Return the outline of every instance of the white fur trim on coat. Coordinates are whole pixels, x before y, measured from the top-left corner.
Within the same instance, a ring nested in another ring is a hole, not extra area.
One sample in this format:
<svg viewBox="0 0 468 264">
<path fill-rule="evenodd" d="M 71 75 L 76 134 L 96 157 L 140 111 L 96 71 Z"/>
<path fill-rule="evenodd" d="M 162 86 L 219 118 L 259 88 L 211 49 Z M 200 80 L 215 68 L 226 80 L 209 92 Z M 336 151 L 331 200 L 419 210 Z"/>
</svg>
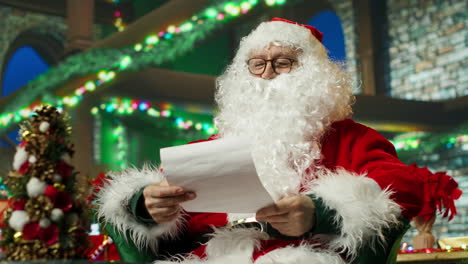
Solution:
<svg viewBox="0 0 468 264">
<path fill-rule="evenodd" d="M 301 245 L 297 247 L 288 246 L 288 247 L 276 249 L 264 255 L 259 257 L 255 262 L 255 264 L 320 264 L 346 264 L 344 261 L 337 253 L 321 249 L 314 249 L 312 245 Z"/>
<path fill-rule="evenodd" d="M 355 258 L 359 250 L 363 246 L 369 246 L 375 250 L 376 244 L 385 245 L 385 238 L 383 232 L 385 229 L 397 226 L 400 223 L 398 219 L 401 213 L 400 207 L 390 197 L 392 193 L 389 189 L 382 190 L 376 182 L 369 178 L 341 169 L 334 172 L 329 171 L 318 177 L 318 179 L 311 182 L 307 192 L 315 195 L 323 200 L 325 206 L 331 209 L 335 209 L 337 213 L 335 221 L 341 227 L 341 233 L 338 237 L 331 240 L 328 244 L 330 249 L 342 253 L 346 253 L 351 259 Z"/>
<path fill-rule="evenodd" d="M 260 240 L 268 238 L 268 235 L 255 229 L 218 229 L 212 236 L 214 237 L 207 243 L 206 254 L 206 258 L 202 259 L 196 256 L 181 257 L 168 261 L 157 261 L 153 264 L 168 264 L 172 263 L 189 264 L 283 264 L 346 264 L 337 253 L 321 249 L 314 249 L 312 245 L 289 246 L 284 248 L 278 248 L 260 257 L 254 262 L 252 257 L 254 250 L 260 246 Z"/>
<path fill-rule="evenodd" d="M 101 189 L 97 194 L 98 217 L 104 220 L 104 222 L 110 224 L 123 236 L 127 239 L 126 232 L 130 232 L 130 237 L 140 250 L 148 246 L 153 250 L 156 251 L 158 240 L 160 237 L 165 238 L 177 236 L 178 232 L 182 227 L 184 223 L 184 218 L 180 217 L 172 222 L 160 224 L 150 225 L 143 224 L 137 221 L 127 208 L 131 198 L 142 188 L 148 185 L 159 183 L 165 178 L 158 168 L 152 168 L 145 166 L 142 170 L 134 169 L 130 169 L 120 172 L 111 172 L 107 174 L 109 181 Z"/>
</svg>

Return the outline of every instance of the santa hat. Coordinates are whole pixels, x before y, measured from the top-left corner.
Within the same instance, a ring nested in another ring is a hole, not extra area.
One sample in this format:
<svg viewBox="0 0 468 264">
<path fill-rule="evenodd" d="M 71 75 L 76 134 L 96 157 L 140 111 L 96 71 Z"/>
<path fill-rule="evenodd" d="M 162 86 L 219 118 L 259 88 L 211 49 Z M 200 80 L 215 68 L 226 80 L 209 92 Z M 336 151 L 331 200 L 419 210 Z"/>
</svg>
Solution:
<svg viewBox="0 0 468 264">
<path fill-rule="evenodd" d="M 301 26 L 307 28 L 315 38 L 321 42 L 322 42 L 323 37 L 323 33 L 318 30 L 314 27 L 309 25 L 300 24 L 296 22 L 291 21 L 286 19 L 275 17 L 270 20 L 271 21 L 280 21 L 284 22 Z"/>
<path fill-rule="evenodd" d="M 238 52 L 235 59 L 239 62 L 245 62 L 252 50 L 264 48 L 272 43 L 280 43 L 285 46 L 290 46 L 301 49 L 306 54 L 315 54 L 315 56 L 326 56 L 327 53 L 325 48 L 322 44 L 323 33 L 311 26 L 301 24 L 285 19 L 275 17 L 269 21 L 262 23 L 247 36 L 243 38 L 240 44 Z"/>
</svg>

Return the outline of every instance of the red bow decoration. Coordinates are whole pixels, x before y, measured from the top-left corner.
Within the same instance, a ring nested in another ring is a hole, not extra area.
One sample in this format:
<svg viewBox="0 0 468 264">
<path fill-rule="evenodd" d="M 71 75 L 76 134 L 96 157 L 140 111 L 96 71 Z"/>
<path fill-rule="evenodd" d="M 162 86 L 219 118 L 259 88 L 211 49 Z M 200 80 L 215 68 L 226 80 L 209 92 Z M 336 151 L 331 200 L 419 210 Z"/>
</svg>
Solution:
<svg viewBox="0 0 468 264">
<path fill-rule="evenodd" d="M 425 184 L 424 187 L 424 203 L 420 212 L 418 215 L 424 217 L 428 221 L 433 216 L 434 216 L 437 210 L 441 212 L 445 209 L 442 217 L 449 217 L 450 221 L 457 213 L 454 201 L 461 197 L 462 192 L 458 187 L 458 183 L 450 176 L 443 172 L 432 173 L 426 168 L 420 168 L 413 164 L 409 167 L 415 174 L 422 178 Z"/>
<path fill-rule="evenodd" d="M 105 173 L 102 172 L 98 174 L 98 175 L 91 183 L 92 186 L 94 186 L 94 189 L 92 194 L 88 196 L 87 200 L 90 201 L 94 200 L 95 196 L 96 193 L 100 191 L 101 187 L 105 186 L 103 185 L 109 182 L 108 181 L 108 180 L 105 174 Z"/>
</svg>

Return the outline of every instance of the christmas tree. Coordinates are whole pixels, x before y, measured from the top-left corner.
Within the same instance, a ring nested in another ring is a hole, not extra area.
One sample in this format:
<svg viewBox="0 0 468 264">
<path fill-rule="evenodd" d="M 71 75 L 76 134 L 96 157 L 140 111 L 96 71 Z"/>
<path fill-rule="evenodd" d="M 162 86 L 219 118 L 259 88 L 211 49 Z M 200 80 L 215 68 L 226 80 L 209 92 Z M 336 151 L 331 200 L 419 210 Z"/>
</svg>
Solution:
<svg viewBox="0 0 468 264">
<path fill-rule="evenodd" d="M 87 235 L 85 227 L 88 218 L 84 215 L 88 210 L 84 189 L 77 184 L 76 173 L 70 161 L 73 154 L 73 146 L 70 141 L 71 128 L 67 123 L 67 117 L 59 113 L 55 107 L 49 106 L 44 106 L 36 110 L 30 120 L 22 124 L 20 133 L 22 142 L 17 148 L 13 163 L 13 168 L 7 176 L 6 183 L 11 195 L 5 217 L 2 246 L 6 260 L 35 260 L 85 258 Z"/>
</svg>

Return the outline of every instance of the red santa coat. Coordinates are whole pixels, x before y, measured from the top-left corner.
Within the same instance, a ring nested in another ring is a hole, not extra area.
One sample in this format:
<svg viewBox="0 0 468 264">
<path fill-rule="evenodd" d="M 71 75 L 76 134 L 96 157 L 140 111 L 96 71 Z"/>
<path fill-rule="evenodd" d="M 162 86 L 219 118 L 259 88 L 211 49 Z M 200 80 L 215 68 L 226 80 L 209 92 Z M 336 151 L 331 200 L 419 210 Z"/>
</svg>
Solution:
<svg viewBox="0 0 468 264">
<path fill-rule="evenodd" d="M 334 172 L 338 167 L 359 174 L 363 174 L 377 182 L 382 190 L 389 188 L 394 192 L 391 198 L 400 205 L 403 217 L 410 218 L 418 214 L 424 201 L 424 181 L 412 174 L 408 167 L 398 160 L 396 152 L 392 144 L 376 131 L 370 128 L 346 118 L 346 120 L 334 123 L 322 142 L 322 165 Z M 210 231 L 212 226 L 219 227 L 227 225 L 227 214 L 217 213 L 189 213 L 188 228 L 192 234 Z M 255 250 L 253 256 L 254 260 L 260 256 L 276 248 L 291 245 L 297 245 L 303 241 L 297 240 L 287 241 L 279 239 L 264 241 L 260 250 Z M 204 258 L 204 245 L 193 253 Z M 193 143 L 215 140 L 216 135 L 206 140 L 197 141 Z"/>
<path fill-rule="evenodd" d="M 333 124 L 321 142 L 323 159 L 316 166 L 327 168 L 328 173 L 305 183 L 301 192 L 305 194 L 311 193 L 323 199 L 327 207 L 336 210 L 340 220 L 341 236 L 329 238 L 322 246 L 345 254 L 351 258 L 356 257 L 357 252 L 370 241 L 386 240 L 382 233 L 383 229 L 398 225 L 401 217 L 409 219 L 419 214 L 423 207 L 425 215 L 435 214 L 436 206 L 440 202 L 454 214 L 453 199 L 460 195 L 456 183 L 448 176 L 444 174 L 434 178 L 434 174 L 424 175 L 419 168 L 406 166 L 398 159 L 393 145 L 375 130 L 347 119 Z M 260 246 L 248 252 L 251 263 L 269 263 L 264 256 L 286 259 L 291 256 L 290 250 L 304 249 L 303 242 L 317 243 L 316 238 L 308 240 L 256 239 Z M 185 219 L 188 232 L 195 234 L 212 230 L 212 227 L 223 227 L 228 223 L 227 214 L 207 213 L 192 213 Z M 221 253 L 226 255 L 229 249 L 222 249 L 217 253 L 206 253 L 206 249 L 222 243 L 216 241 L 209 245 L 216 237 L 208 243 L 195 250 L 193 254 L 202 258 L 217 259 Z M 112 223 L 115 218 L 109 217 L 105 212 L 100 215 L 123 231 L 129 230 L 139 241 L 146 235 L 131 224 L 129 228 L 119 221 Z M 147 231 L 165 236 L 176 233 L 182 219 L 177 224 L 163 225 Z M 304 259 L 312 257 L 306 254 L 321 253 L 310 247 L 305 250 Z M 281 249 L 285 251 L 283 255 L 273 255 Z M 114 181 L 118 182 L 118 177 L 114 177 Z M 215 140 L 215 136 L 207 140 Z"/>
</svg>

